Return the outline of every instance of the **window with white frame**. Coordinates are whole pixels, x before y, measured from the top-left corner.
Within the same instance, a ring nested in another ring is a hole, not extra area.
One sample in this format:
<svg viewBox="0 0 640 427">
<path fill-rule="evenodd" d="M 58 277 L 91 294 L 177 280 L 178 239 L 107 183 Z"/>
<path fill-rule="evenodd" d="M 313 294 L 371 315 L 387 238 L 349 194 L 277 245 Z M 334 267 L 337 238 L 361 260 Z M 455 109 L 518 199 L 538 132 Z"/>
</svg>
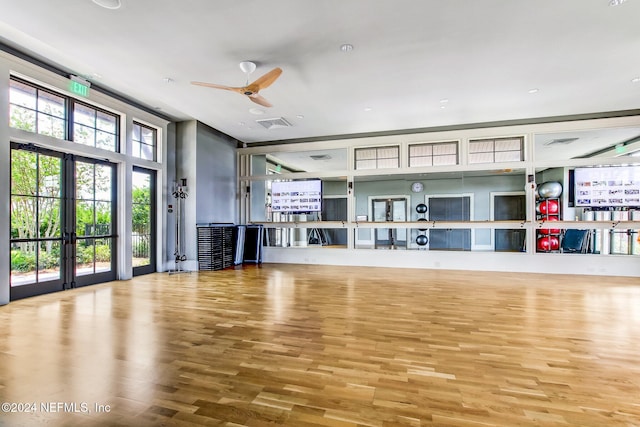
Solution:
<svg viewBox="0 0 640 427">
<path fill-rule="evenodd" d="M 409 145 L 409 167 L 437 166 L 450 165 L 457 165 L 459 160 L 458 151 L 458 142 L 454 141 L 452 142 L 425 143 Z"/>
<path fill-rule="evenodd" d="M 384 147 L 379 147 L 361 148 L 355 149 L 355 170 L 372 169 L 376 169 L 399 168 L 399 146 L 386 146 Z"/>
<path fill-rule="evenodd" d="M 66 98 L 21 80 L 11 78 L 9 88 L 10 117 L 9 122 L 11 127 L 39 134 L 51 136 L 60 139 L 66 139 L 67 121 L 66 117 L 67 105 Z"/>
<path fill-rule="evenodd" d="M 148 160 L 156 161 L 157 134 L 157 130 L 148 126 L 141 124 L 137 122 L 133 122 L 132 149 L 132 156 Z"/>
<path fill-rule="evenodd" d="M 524 137 L 511 137 L 509 138 L 503 138 L 485 139 L 471 140 L 469 143 L 469 164 L 489 163 L 510 162 L 524 161 Z"/>
</svg>

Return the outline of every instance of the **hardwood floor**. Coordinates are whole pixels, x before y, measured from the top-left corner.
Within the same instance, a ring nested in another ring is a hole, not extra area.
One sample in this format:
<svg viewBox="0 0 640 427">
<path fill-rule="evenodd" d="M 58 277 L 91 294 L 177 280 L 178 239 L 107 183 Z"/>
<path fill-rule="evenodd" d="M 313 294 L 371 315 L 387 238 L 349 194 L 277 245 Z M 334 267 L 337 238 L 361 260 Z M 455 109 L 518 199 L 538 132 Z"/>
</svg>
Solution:
<svg viewBox="0 0 640 427">
<path fill-rule="evenodd" d="M 171 275 L 162 273 L 17 301 L 0 308 L 0 401 L 15 403 L 8 408 L 31 413 L 0 412 L 0 425 L 97 426 L 296 426 L 640 426 L 640 278 L 590 277 L 449 271 L 266 264 L 222 271 Z"/>
</svg>

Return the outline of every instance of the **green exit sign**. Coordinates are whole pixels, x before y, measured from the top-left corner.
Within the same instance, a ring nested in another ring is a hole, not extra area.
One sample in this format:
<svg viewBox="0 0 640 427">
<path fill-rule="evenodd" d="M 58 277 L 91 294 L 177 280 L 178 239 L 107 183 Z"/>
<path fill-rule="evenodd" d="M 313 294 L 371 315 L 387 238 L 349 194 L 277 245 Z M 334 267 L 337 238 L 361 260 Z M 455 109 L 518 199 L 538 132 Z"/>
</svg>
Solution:
<svg viewBox="0 0 640 427">
<path fill-rule="evenodd" d="M 89 86 L 83 84 L 77 81 L 71 80 L 70 83 L 69 87 L 71 92 L 80 96 L 84 97 L 88 97 L 89 91 Z"/>
</svg>

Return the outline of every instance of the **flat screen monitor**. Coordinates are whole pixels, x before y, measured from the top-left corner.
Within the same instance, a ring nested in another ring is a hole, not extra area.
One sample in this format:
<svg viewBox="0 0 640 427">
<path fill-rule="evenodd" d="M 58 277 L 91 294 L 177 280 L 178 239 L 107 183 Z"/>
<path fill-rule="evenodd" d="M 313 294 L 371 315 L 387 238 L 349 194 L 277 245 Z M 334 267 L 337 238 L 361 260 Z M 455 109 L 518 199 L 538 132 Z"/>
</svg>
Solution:
<svg viewBox="0 0 640 427">
<path fill-rule="evenodd" d="M 308 213 L 321 211 L 322 207 L 322 180 L 301 180 L 299 181 L 277 181 L 272 183 L 271 188 L 271 206 L 272 212 L 291 213 Z"/>
<path fill-rule="evenodd" d="M 576 168 L 574 172 L 575 207 L 631 207 L 640 206 L 640 166 L 611 166 L 608 167 Z"/>
</svg>

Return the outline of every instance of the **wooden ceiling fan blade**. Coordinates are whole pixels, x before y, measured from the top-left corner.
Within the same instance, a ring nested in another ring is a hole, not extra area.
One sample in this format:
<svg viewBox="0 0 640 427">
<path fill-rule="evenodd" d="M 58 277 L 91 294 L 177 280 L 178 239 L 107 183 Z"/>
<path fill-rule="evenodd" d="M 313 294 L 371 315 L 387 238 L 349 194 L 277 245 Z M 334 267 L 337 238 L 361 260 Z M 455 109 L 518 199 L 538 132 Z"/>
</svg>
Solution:
<svg viewBox="0 0 640 427">
<path fill-rule="evenodd" d="M 191 84 L 201 86 L 212 88 L 227 90 L 236 92 L 244 94 L 245 88 L 241 87 L 233 87 L 215 84 L 211 83 L 203 82 L 192 81 Z"/>
<path fill-rule="evenodd" d="M 265 98 L 258 94 L 254 94 L 249 96 L 248 96 L 251 101 L 265 107 L 272 107 L 272 104 L 268 102 Z"/>
<path fill-rule="evenodd" d="M 263 75 L 248 86 L 257 87 L 257 91 L 256 89 L 255 92 L 268 87 L 282 74 L 282 68 L 277 67 Z"/>
</svg>

